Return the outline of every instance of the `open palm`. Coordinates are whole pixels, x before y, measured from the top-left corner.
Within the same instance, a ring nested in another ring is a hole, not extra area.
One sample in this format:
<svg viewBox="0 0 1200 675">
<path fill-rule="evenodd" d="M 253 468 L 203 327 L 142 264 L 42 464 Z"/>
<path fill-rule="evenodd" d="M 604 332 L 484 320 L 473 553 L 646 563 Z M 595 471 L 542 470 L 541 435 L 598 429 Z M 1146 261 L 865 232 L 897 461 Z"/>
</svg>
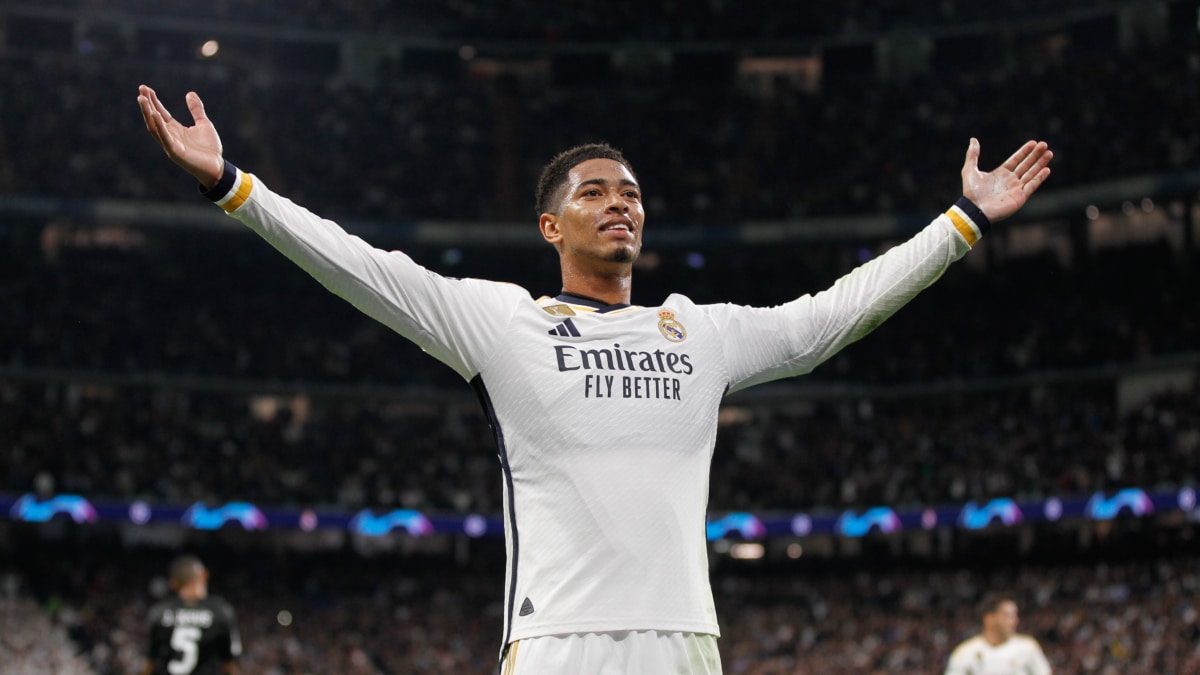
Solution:
<svg viewBox="0 0 1200 675">
<path fill-rule="evenodd" d="M 1053 156 L 1046 143 L 1038 141 L 1028 141 L 999 167 L 991 172 L 983 172 L 978 167 L 980 149 L 977 139 L 971 138 L 962 172 L 963 195 L 969 199 L 994 223 L 1013 215 L 1044 182 L 1050 174 L 1048 164 Z"/>
<path fill-rule="evenodd" d="M 150 87 L 143 85 L 139 87 L 138 101 L 148 131 L 155 138 L 171 160 L 189 172 L 207 188 L 211 188 L 220 178 L 223 170 L 222 145 L 217 131 L 205 114 L 203 104 L 196 92 L 189 92 L 186 96 L 186 102 L 193 119 L 193 126 L 187 126 L 174 119 Z"/>
</svg>

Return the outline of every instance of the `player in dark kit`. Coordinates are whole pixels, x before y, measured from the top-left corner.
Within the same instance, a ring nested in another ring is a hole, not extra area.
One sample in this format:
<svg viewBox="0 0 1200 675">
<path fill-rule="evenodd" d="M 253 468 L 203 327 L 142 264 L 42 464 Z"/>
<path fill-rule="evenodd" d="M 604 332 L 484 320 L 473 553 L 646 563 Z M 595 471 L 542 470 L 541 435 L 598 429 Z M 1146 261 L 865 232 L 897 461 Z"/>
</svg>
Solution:
<svg viewBox="0 0 1200 675">
<path fill-rule="evenodd" d="M 233 607 L 222 598 L 208 595 L 208 572 L 201 561 L 193 556 L 182 556 L 171 562 L 169 583 L 175 595 L 152 606 L 149 615 L 149 650 L 144 675 L 201 675 L 238 673 L 236 658 L 242 650 Z"/>
</svg>

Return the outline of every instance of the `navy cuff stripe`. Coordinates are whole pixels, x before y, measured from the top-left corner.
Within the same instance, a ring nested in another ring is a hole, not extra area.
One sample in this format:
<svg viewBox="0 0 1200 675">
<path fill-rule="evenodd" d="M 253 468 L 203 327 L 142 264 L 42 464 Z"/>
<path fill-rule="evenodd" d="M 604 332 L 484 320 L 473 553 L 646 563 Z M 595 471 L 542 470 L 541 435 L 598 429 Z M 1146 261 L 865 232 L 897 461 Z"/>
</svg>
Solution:
<svg viewBox="0 0 1200 675">
<path fill-rule="evenodd" d="M 966 196 L 961 196 L 954 205 L 964 212 L 973 222 L 977 227 L 981 233 L 985 234 L 991 229 L 991 222 L 983 212 L 970 200 Z"/>
<path fill-rule="evenodd" d="M 200 191 L 203 196 L 214 202 L 218 201 L 228 194 L 232 189 L 236 181 L 238 171 L 237 167 L 226 159 L 224 163 L 223 171 L 221 176 L 217 183 L 209 190 L 205 190 L 203 186 L 200 186 Z"/>
</svg>

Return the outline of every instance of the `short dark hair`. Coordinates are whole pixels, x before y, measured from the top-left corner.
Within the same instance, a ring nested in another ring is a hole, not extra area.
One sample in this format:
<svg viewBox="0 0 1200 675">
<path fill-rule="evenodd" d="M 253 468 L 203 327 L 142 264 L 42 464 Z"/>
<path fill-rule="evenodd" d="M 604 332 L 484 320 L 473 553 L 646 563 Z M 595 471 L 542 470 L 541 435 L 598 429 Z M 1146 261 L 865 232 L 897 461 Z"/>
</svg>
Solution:
<svg viewBox="0 0 1200 675">
<path fill-rule="evenodd" d="M 583 162 L 593 159 L 609 159 L 620 163 L 637 178 L 631 165 L 618 150 L 605 143 L 591 143 L 573 147 L 558 154 L 545 166 L 538 181 L 536 191 L 535 209 L 538 216 L 544 213 L 557 213 L 565 196 L 564 191 L 567 185 L 568 175 L 571 169 Z"/>
<path fill-rule="evenodd" d="M 172 560 L 169 566 L 169 583 L 173 588 L 177 588 L 189 582 L 204 570 L 204 566 L 200 559 L 193 555 L 182 555 Z"/>
<path fill-rule="evenodd" d="M 995 612 L 999 609 L 1002 604 L 1009 602 L 1016 604 L 1015 598 L 1010 594 L 1002 592 L 990 592 L 985 594 L 979 603 L 977 609 L 978 616 L 982 617 Z"/>
</svg>

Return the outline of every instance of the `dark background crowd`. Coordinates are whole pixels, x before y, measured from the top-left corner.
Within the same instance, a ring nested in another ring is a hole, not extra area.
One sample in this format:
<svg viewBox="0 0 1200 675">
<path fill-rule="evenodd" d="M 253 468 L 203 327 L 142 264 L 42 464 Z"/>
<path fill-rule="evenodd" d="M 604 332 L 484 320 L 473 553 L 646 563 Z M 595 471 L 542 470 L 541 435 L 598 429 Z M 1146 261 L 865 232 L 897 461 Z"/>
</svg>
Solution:
<svg viewBox="0 0 1200 675">
<path fill-rule="evenodd" d="M 222 22 L 250 22 L 264 26 L 404 35 L 424 32 L 446 38 L 589 42 L 660 40 L 670 41 L 774 38 L 791 40 L 877 32 L 900 28 L 925 28 L 943 22 L 970 24 L 1000 19 L 1033 21 L 1130 4 L 1105 0 L 1064 0 L 1051 8 L 1032 0 L 1011 0 L 987 7 L 967 0 L 921 0 L 917 2 L 849 0 L 834 7 L 820 4 L 783 9 L 768 0 L 680 2 L 676 0 L 652 0 L 638 4 L 636 15 L 612 10 L 613 6 L 590 0 L 570 6 L 546 6 L 533 0 L 515 0 L 499 5 L 481 0 L 409 0 L 401 4 L 382 0 L 300 0 L 282 4 L 264 0 L 220 0 L 202 8 L 184 3 L 165 4 L 148 0 L 45 0 L 44 6 L 58 8 L 84 7 L 97 12 L 119 10 L 163 18 L 184 17 Z"/>
<path fill-rule="evenodd" d="M 0 365 L 34 369 L 56 368 L 117 374 L 151 373 L 275 381 L 454 387 L 459 378 L 399 337 L 324 290 L 263 242 L 247 233 L 176 230 L 123 231 L 109 242 L 102 231 L 63 221 L 42 227 L 11 225 L 0 230 L 0 293 L 9 320 L 0 325 Z M 1097 250 L 1065 262 L 1050 251 L 977 266 L 985 252 L 970 256 L 863 341 L 824 364 L 804 381 L 898 383 L 1011 376 L 1052 370 L 1136 363 L 1193 351 L 1200 342 L 1200 319 L 1192 309 L 1200 286 L 1200 253 L 1171 246 L 1164 237 L 1152 242 Z M 683 291 L 696 301 L 770 306 L 822 290 L 878 249 L 875 245 L 815 244 L 792 247 L 704 245 L 689 250 L 649 249 L 656 266 L 637 270 L 633 300 L 640 304 L 659 303 L 672 292 Z M 536 296 L 558 294 L 560 281 L 552 248 L 503 250 L 469 245 L 458 247 L 404 246 L 417 261 L 442 274 L 500 280 L 520 284 Z M 377 245 L 391 249 L 396 242 L 383 235 Z"/>
<path fill-rule="evenodd" d="M 158 147 L 148 142 L 134 100 L 137 84 L 151 84 L 180 116 L 186 90 L 199 91 L 224 138 L 228 158 L 323 215 L 400 221 L 426 219 L 531 221 L 532 186 L 540 167 L 556 152 L 583 141 L 606 140 L 626 150 L 646 191 L 651 225 L 662 228 L 727 227 L 741 221 L 855 214 L 939 212 L 956 196 L 958 170 L 968 137 L 980 137 L 987 166 L 1030 137 L 1044 138 L 1055 148 L 1055 188 L 1184 168 L 1193 165 L 1199 142 L 1195 2 L 1164 2 L 1158 32 L 1140 29 L 1138 3 L 1070 3 L 1085 13 L 1056 2 L 1052 14 L 1037 3 L 1003 3 L 1002 18 L 971 2 L 851 3 L 804 8 L 781 3 L 665 2 L 637 4 L 636 18 L 570 4 L 548 12 L 542 3 L 315 3 L 311 20 L 291 3 L 223 3 L 229 12 L 295 12 L 297 22 L 329 30 L 320 12 L 371 6 L 367 11 L 437 15 L 456 21 L 476 15 L 490 31 L 428 29 L 417 38 L 399 35 L 396 54 L 363 36 L 364 44 L 301 37 L 254 22 L 244 36 L 213 16 L 182 26 L 154 23 L 157 15 L 181 12 L 181 5 L 104 3 L 76 25 L 10 9 L 0 88 L 0 129 L 6 148 L 0 182 L 6 192 L 74 198 L 194 199 L 189 183 L 163 165 Z M 596 30 L 568 29 L 560 40 L 505 35 L 499 26 L 537 26 L 519 17 L 534 11 L 551 24 L 557 12 L 575 17 Z M 678 22 L 664 18 L 676 12 L 701 14 L 719 35 L 691 38 Z M 796 36 L 790 53 L 770 34 L 733 41 L 739 21 Z M 210 60 L 196 59 L 199 41 L 222 35 L 227 46 Z M 681 34 L 648 42 L 638 34 L 641 26 L 670 26 Z M 871 24 L 865 34 L 838 32 L 838 22 Z M 821 32 L 823 42 L 797 33 L 797 25 Z M 358 68 L 347 53 L 373 50 Z M 630 25 L 628 31 L 602 30 L 609 20 Z M 871 42 L 880 33 L 908 39 Z M 211 16 L 213 4 L 190 9 Z"/>
<path fill-rule="evenodd" d="M 541 296 L 559 290 L 553 251 L 470 239 L 433 242 L 413 234 L 467 223 L 486 228 L 534 227 L 530 195 L 539 168 L 557 151 L 580 142 L 606 139 L 626 151 L 646 192 L 649 223 L 633 301 L 649 305 L 680 291 L 698 301 L 772 305 L 819 290 L 946 208 L 958 194 L 958 170 L 968 137 L 980 137 L 987 167 L 1028 137 L 1046 138 L 1057 156 L 1037 214 L 1007 223 L 894 318 L 807 377 L 734 395 L 722 410 L 709 499 L 713 510 L 820 510 L 1091 494 L 1098 490 L 1194 487 L 1200 477 L 1200 258 L 1195 221 L 1200 119 L 1200 36 L 1196 0 L 1152 2 L 746 2 L 544 3 L 331 1 L 182 3 L 53 0 L 0 7 L 0 494 L 65 494 L 177 504 L 245 499 L 260 505 L 498 513 L 501 478 L 489 429 L 469 391 L 450 371 L 320 287 L 262 242 L 238 228 L 197 224 L 188 210 L 204 202 L 147 136 L 133 100 L 138 83 L 152 84 L 180 117 L 184 91 L 199 91 L 233 161 L 285 194 L 442 274 L 512 281 Z M 911 541 L 872 536 L 824 559 L 803 537 L 753 563 L 712 555 L 726 673 L 939 673 L 953 645 L 979 627 L 973 604 L 988 589 L 1012 590 L 1021 605 L 1022 629 L 1040 639 L 1058 673 L 1188 673 L 1200 670 L 1194 515 L 1186 513 L 1118 523 L 1062 523 L 974 533 L 936 531 L 938 554 L 898 555 Z M 162 593 L 165 564 L 180 549 L 199 550 L 243 620 L 246 673 L 491 673 L 500 633 L 501 542 L 453 540 L 437 555 L 273 538 L 171 536 L 134 545 L 126 528 L 0 523 L 0 673 L 125 673 L 140 669 L 146 608 Z M 839 235 L 841 218 L 892 223 L 883 235 Z M 732 244 L 763 221 L 789 237 L 784 243 Z M 205 39 L 222 43 L 211 59 L 196 54 Z"/>
<path fill-rule="evenodd" d="M 1118 528 L 1082 547 L 1077 531 L 1040 532 L 1041 549 L 1018 557 L 1011 546 L 982 540 L 960 542 L 954 555 L 939 560 L 881 554 L 852 560 L 795 560 L 785 564 L 716 564 L 713 590 L 724 633 L 720 642 L 725 673 L 765 675 L 938 673 L 956 644 L 979 630 L 978 600 L 989 591 L 1003 588 L 1019 605 L 1022 631 L 1037 636 L 1056 672 L 1138 675 L 1185 675 L 1200 667 L 1199 559 L 1194 527 Z M 475 564 L 457 565 L 436 558 L 374 559 L 342 554 L 293 555 L 256 547 L 233 552 L 209 542 L 198 547 L 212 572 L 211 591 L 235 603 L 245 649 L 241 662 L 244 673 L 428 673 L 493 673 L 501 628 L 500 559 L 496 551 L 478 556 Z M 0 624 L 11 627 L 0 647 L 4 662 L 29 666 L 16 672 L 136 673 L 143 659 L 145 611 L 165 592 L 163 576 L 169 553 L 152 549 L 123 548 L 96 536 L 33 546 L 23 555 L 0 558 Z M 29 532 L 7 531 L 14 543 L 29 543 Z"/>
<path fill-rule="evenodd" d="M 349 510 L 371 507 L 466 513 L 499 513 L 501 503 L 498 461 L 487 424 L 471 401 L 404 403 L 385 400 L 270 397 L 126 386 L 0 381 L 0 423 L 14 431 L 0 460 L 1 490 L 13 494 L 59 492 L 170 504 L 247 500 L 260 505 L 317 506 Z M 1134 487 L 1161 490 L 1195 485 L 1200 479 L 1200 407 L 1192 380 L 1182 389 L 1163 392 L 1124 412 L 1117 409 L 1112 383 L 1103 382 L 871 402 L 864 399 L 815 403 L 800 410 L 765 404 L 733 408 L 721 427 L 713 463 L 709 502 L 713 510 L 826 510 L 888 505 L 919 506 L 1003 497 L 1034 499 L 1089 496 L 1096 491 Z"/>
</svg>

